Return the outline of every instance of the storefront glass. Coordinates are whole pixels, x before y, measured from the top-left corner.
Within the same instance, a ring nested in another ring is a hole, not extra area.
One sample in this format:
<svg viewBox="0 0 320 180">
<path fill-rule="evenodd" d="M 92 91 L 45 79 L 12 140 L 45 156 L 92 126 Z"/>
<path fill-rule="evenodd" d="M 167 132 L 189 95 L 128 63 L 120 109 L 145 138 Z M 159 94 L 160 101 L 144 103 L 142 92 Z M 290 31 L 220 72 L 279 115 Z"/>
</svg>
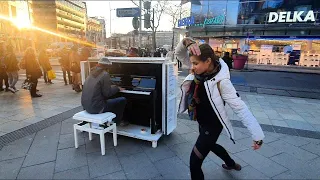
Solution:
<svg viewBox="0 0 320 180">
<path fill-rule="evenodd" d="M 314 13 L 316 22 L 320 22 L 320 1 L 316 0 L 203 0 L 198 4 L 192 4 L 191 9 L 191 16 L 195 16 L 195 24 L 200 24 L 204 22 L 207 17 L 208 19 L 218 17 L 223 15 L 224 19 L 223 23 L 209 24 L 209 26 L 216 25 L 225 25 L 248 24 L 268 24 L 268 17 L 270 12 L 291 12 L 291 19 L 294 16 L 293 11 L 306 11 L 300 16 L 303 20 L 306 16 L 308 11 L 312 10 Z M 301 23 L 315 23 L 309 21 L 307 22 L 298 22 Z M 281 24 L 287 24 L 285 22 Z"/>
<path fill-rule="evenodd" d="M 316 22 L 319 22 L 318 13 L 317 11 L 320 10 L 320 5 L 319 1 L 315 0 L 260 0 L 256 1 L 240 0 L 238 15 L 238 21 L 237 19 L 238 24 L 266 24 L 269 22 L 267 21 L 269 12 L 292 12 L 291 17 L 293 17 L 293 11 L 306 11 L 301 16 L 302 20 L 306 16 L 308 11 L 313 10 L 315 15 Z M 315 23 L 313 22 L 298 22 L 301 23 Z M 287 22 L 290 23 L 292 22 Z"/>
</svg>

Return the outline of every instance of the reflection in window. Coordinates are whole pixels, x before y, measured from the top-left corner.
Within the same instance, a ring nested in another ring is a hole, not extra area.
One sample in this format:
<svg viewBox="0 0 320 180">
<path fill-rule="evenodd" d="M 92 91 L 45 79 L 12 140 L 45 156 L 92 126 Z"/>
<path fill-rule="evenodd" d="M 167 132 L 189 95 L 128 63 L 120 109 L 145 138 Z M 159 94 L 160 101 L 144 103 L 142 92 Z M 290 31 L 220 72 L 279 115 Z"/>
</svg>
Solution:
<svg viewBox="0 0 320 180">
<path fill-rule="evenodd" d="M 266 16 L 266 12 L 263 8 L 263 5 L 267 2 L 265 1 L 256 1 L 254 2 L 243 2 L 239 4 L 238 25 L 239 24 L 263 24 L 265 21 Z"/>
<path fill-rule="evenodd" d="M 195 20 L 195 24 L 200 24 L 204 22 L 205 18 L 206 18 L 208 13 L 209 1 L 207 0 L 203 1 L 201 1 L 201 5 L 193 4 L 192 3 L 191 10 L 192 11 L 191 16 L 194 16 Z"/>
<path fill-rule="evenodd" d="M 227 3 L 226 20 L 225 24 L 228 25 L 235 25 L 237 24 L 237 20 L 239 5 L 239 1 L 237 0 L 233 0 L 231 1 L 229 0 Z"/>
</svg>

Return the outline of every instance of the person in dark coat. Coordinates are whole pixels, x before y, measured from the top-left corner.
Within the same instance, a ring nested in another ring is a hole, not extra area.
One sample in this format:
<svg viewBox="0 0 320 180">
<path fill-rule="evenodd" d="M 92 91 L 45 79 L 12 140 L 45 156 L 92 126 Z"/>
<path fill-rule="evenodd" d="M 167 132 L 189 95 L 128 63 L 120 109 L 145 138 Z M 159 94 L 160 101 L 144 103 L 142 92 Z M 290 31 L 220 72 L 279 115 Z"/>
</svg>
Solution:
<svg viewBox="0 0 320 180">
<path fill-rule="evenodd" d="M 233 68 L 232 65 L 233 60 L 230 56 L 230 53 L 229 52 L 225 52 L 224 57 L 222 58 L 229 68 L 229 70 Z"/>
<path fill-rule="evenodd" d="M 13 50 L 13 47 L 10 45 L 8 45 L 6 49 L 7 51 L 7 55 L 5 56 L 4 63 L 6 67 L 6 72 L 8 76 L 9 83 L 9 87 L 8 89 L 13 93 L 17 92 L 18 91 L 15 86 L 18 80 L 18 73 L 19 69 L 18 65 L 19 63 Z"/>
<path fill-rule="evenodd" d="M 63 73 L 63 77 L 64 79 L 65 85 L 68 85 L 68 81 L 70 85 L 71 83 L 72 85 L 72 80 L 70 72 L 70 68 L 69 53 L 67 49 L 65 47 L 60 53 L 60 57 L 59 62 Z M 66 74 L 68 74 L 68 80 L 67 82 Z"/>
<path fill-rule="evenodd" d="M 25 63 L 26 73 L 27 77 L 32 85 L 30 89 L 30 93 L 31 97 L 36 98 L 36 97 L 40 97 L 43 95 L 37 94 L 37 89 L 38 79 L 42 76 L 42 72 L 39 64 L 36 58 L 35 52 L 33 48 L 29 47 L 26 51 L 23 58 Z"/>
<path fill-rule="evenodd" d="M 49 80 L 48 74 L 48 71 L 52 70 L 52 67 L 50 63 L 49 58 L 47 55 L 45 50 L 43 49 L 42 49 L 39 54 L 39 56 L 38 60 L 40 65 L 42 69 L 44 80 L 46 84 L 53 84 L 53 83 L 50 78 Z"/>
<path fill-rule="evenodd" d="M 3 80 L 5 84 L 5 90 L 8 91 L 9 91 L 9 86 L 8 77 L 6 71 L 6 66 L 4 62 L 4 59 L 5 57 L 3 44 L 0 44 L 0 91 L 4 91 L 3 86 Z"/>
<path fill-rule="evenodd" d="M 108 66 L 107 65 L 111 62 L 106 58 L 102 58 L 98 63 L 96 67 L 92 68 L 89 76 L 87 77 L 83 86 L 82 96 L 81 99 L 81 103 L 83 107 L 88 113 L 93 114 L 97 114 L 107 112 L 112 112 L 116 114 L 115 122 L 121 126 L 129 125 L 127 124 L 129 123 L 123 120 L 123 113 L 126 107 L 127 101 L 125 97 L 121 97 L 113 98 L 118 92 L 124 89 L 117 86 L 113 85 L 109 74 L 105 71 Z"/>
<path fill-rule="evenodd" d="M 80 92 L 82 91 L 80 87 L 81 83 L 80 74 L 81 71 L 80 66 L 81 57 L 78 53 L 78 48 L 75 46 L 74 46 L 71 51 L 69 55 L 70 67 L 70 69 L 72 73 L 72 79 L 73 87 L 72 87 L 76 92 Z"/>
</svg>

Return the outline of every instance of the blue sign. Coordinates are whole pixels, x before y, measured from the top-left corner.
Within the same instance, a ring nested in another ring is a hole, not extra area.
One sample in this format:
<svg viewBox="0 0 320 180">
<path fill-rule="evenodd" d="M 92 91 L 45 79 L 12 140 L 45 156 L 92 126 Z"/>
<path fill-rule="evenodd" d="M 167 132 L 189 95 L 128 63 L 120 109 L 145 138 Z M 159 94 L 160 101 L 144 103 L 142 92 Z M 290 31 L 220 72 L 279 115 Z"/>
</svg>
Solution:
<svg viewBox="0 0 320 180">
<path fill-rule="evenodd" d="M 224 23 L 225 19 L 224 15 L 220 15 L 212 18 L 206 18 L 203 23 L 197 23 L 196 25 L 194 16 L 189 17 L 181 19 L 182 20 L 178 20 L 178 27 L 185 26 L 197 26 L 214 25 L 222 25 Z"/>
<path fill-rule="evenodd" d="M 139 17 L 141 12 L 140 13 L 140 8 L 117 8 L 116 11 L 117 17 Z"/>
<path fill-rule="evenodd" d="M 180 20 L 178 20 L 178 27 L 185 26 L 190 26 L 195 24 L 194 16 L 190 16 L 192 17 L 187 17 Z"/>
</svg>

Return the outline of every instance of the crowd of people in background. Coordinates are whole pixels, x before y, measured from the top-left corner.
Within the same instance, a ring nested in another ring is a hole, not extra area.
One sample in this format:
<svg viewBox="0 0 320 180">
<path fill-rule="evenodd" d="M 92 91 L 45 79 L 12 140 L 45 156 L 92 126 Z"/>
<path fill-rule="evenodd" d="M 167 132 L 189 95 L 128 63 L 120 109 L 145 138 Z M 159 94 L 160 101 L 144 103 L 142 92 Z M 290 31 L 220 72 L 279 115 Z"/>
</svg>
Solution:
<svg viewBox="0 0 320 180">
<path fill-rule="evenodd" d="M 45 47 L 45 46 L 41 48 L 38 55 L 34 49 L 30 47 L 26 49 L 22 58 L 20 62 L 16 56 L 13 46 L 9 45 L 5 46 L 4 43 L 0 43 L 0 93 L 2 91 L 15 93 L 20 90 L 16 86 L 19 79 L 19 70 L 25 70 L 26 75 L 26 79 L 22 82 L 22 87 L 29 90 L 30 94 L 33 98 L 42 96 L 37 88 L 38 83 L 38 79 L 43 76 L 45 84 L 55 84 L 51 81 L 54 80 L 47 74 L 53 69 L 50 63 L 50 59 Z M 66 48 L 66 47 L 61 50 L 58 55 L 60 65 L 63 73 L 63 77 L 65 85 L 72 84 L 72 89 L 77 92 L 81 92 L 80 69 L 80 61 L 86 61 L 90 56 L 90 49 L 86 47 L 81 48 L 81 50 L 76 46 L 74 46 L 70 49 Z"/>
<path fill-rule="evenodd" d="M 49 85 L 53 84 L 52 79 L 48 76 L 48 72 L 52 70 L 48 54 L 44 45 L 40 50 L 38 56 L 33 48 L 27 48 L 21 61 L 19 61 L 15 54 L 14 48 L 10 45 L 4 46 L 4 43 L 0 43 L 0 91 L 3 91 L 15 93 L 20 90 L 16 86 L 19 79 L 19 75 L 18 71 L 22 69 L 26 71 L 26 78 L 25 82 L 29 83 L 31 87 L 29 88 L 31 97 L 41 97 L 42 95 L 38 93 L 39 90 L 37 89 L 38 79 L 43 76 L 44 82 Z M 64 47 L 58 54 L 59 62 L 63 74 L 63 78 L 65 85 L 72 84 L 72 89 L 77 92 L 81 92 L 81 90 L 80 62 L 88 60 L 91 54 L 90 48 L 84 47 L 80 49 L 76 45 L 71 48 Z M 165 57 L 168 52 L 165 48 L 157 48 L 153 53 L 148 49 L 131 47 L 127 51 L 126 57 Z M 228 52 L 227 51 L 222 58 L 226 63 L 231 70 L 233 61 Z M 181 62 L 178 61 L 178 67 L 181 67 Z"/>
</svg>

